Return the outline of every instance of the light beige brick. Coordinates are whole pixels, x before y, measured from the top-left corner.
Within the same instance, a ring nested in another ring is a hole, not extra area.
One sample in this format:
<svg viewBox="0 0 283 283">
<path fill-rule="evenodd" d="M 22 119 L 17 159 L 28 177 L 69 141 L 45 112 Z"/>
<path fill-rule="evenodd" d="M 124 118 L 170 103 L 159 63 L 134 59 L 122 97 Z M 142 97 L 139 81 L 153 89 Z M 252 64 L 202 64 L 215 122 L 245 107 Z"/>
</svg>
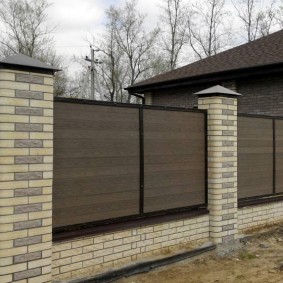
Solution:
<svg viewBox="0 0 283 283">
<path fill-rule="evenodd" d="M 30 151 L 30 155 L 53 155 L 53 148 L 31 148 Z"/>
<path fill-rule="evenodd" d="M 15 81 L 15 73 L 10 72 L 6 72 L 2 70 L 0 72 L 0 81 Z"/>
<path fill-rule="evenodd" d="M 77 270 L 81 268 L 82 268 L 82 262 L 79 262 L 71 264 L 64 266 L 63 265 L 60 269 L 60 272 L 64 273 L 65 272 Z"/>
<path fill-rule="evenodd" d="M 49 85 L 53 86 L 54 81 L 53 78 L 49 77 L 44 77 L 44 83 L 45 85 Z"/>
<path fill-rule="evenodd" d="M 30 118 L 30 122 L 33 123 L 38 123 L 49 124 L 53 124 L 53 118 L 51 117 L 45 117 L 35 116 L 31 116 Z"/>
<path fill-rule="evenodd" d="M 25 83 L 10 81 L 0 81 L 0 88 L 3 89 L 10 89 L 25 90 L 29 90 L 29 84 Z"/>
<path fill-rule="evenodd" d="M 30 106 L 33 107 L 39 107 L 53 109 L 53 101 L 36 100 L 35 100 L 30 100 Z"/>
<path fill-rule="evenodd" d="M 0 122 L 7 123 L 17 123 L 15 122 L 25 123 L 29 122 L 29 117 L 25 115 L 13 115 L 7 114 L 4 114 L 0 115 Z M 0 99 L 1 101 L 1 96 Z"/>
<path fill-rule="evenodd" d="M 43 132 L 44 133 L 36 132 L 32 132 L 34 133 L 30 133 L 30 138 L 33 139 L 39 139 L 52 140 L 53 138 L 53 133 L 49 133 Z"/>
<path fill-rule="evenodd" d="M 3 165 L 1 166 L 0 167 L 0 173 L 11 172 L 9 173 L 16 172 L 26 172 L 28 169 L 28 165 Z"/>
<path fill-rule="evenodd" d="M 15 106 L 0 106 L 0 114 L 14 114 L 15 112 Z"/>
<path fill-rule="evenodd" d="M 52 200 L 52 196 L 50 195 L 40 195 L 38 196 L 30 196 L 29 199 L 29 203 L 40 203 L 51 202 Z"/>
<path fill-rule="evenodd" d="M 27 204 L 28 202 L 28 198 L 26 197 L 15 197 L 13 198 L 9 198 L 5 199 L 5 206 L 11 206 L 16 205 Z"/>
<path fill-rule="evenodd" d="M 53 114 L 54 110 L 52 109 L 43 109 L 43 114 L 44 116 L 53 117 Z"/>
<path fill-rule="evenodd" d="M 47 186 L 51 186 L 52 184 L 52 180 L 46 179 L 44 180 L 33 180 L 29 181 L 29 186 L 32 187 L 38 187 Z"/>
<path fill-rule="evenodd" d="M 43 172 L 43 179 L 52 179 L 53 177 L 53 171 L 51 171 L 45 172 L 47 171 Z"/>
<path fill-rule="evenodd" d="M 44 100 L 49 101 L 53 101 L 54 100 L 54 96 L 53 93 L 44 93 Z"/>
<path fill-rule="evenodd" d="M 51 258 L 46 258 L 44 259 L 38 259 L 33 261 L 29 261 L 28 264 L 28 269 L 30 269 L 38 267 L 48 266 L 49 265 L 50 267 L 51 263 Z"/>
<path fill-rule="evenodd" d="M 14 173 L 0 173 L 0 180 L 1 182 L 6 181 L 10 181 L 14 180 Z"/>
<path fill-rule="evenodd" d="M 51 171 L 53 169 L 53 165 L 51 164 L 30 164 L 29 166 L 29 170 L 32 171 Z"/>
<path fill-rule="evenodd" d="M 0 156 L 11 156 L 28 155 L 29 153 L 29 149 L 23 148 L 0 148 Z"/>
<path fill-rule="evenodd" d="M 23 188 L 27 188 L 28 186 L 28 181 L 14 181 L 12 182 L 2 182 L 1 185 L 3 189 L 12 189 Z M 0 160 L 2 158 L 1 156 Z"/>
<path fill-rule="evenodd" d="M 15 129 L 15 125 L 12 123 L 0 123 L 0 127 L 1 131 L 14 131 Z"/>
<path fill-rule="evenodd" d="M 53 86 L 51 85 L 34 84 L 30 84 L 30 90 L 32 91 L 36 91 L 41 92 L 52 93 L 53 95 Z"/>
<path fill-rule="evenodd" d="M 19 132 L 1 132 L 0 130 L 0 139 L 28 139 L 29 137 L 29 133 Z"/>
<path fill-rule="evenodd" d="M 12 223 L 23 221 L 29 220 L 27 219 L 29 218 L 27 213 L 22 213 L 20 214 L 15 214 L 11 215 L 1 216 L 2 220 L 1 218 L 1 223 L 11 223 L 8 225 L 12 225 L 11 226 L 8 226 L 12 229 L 8 231 L 12 231 L 14 229 L 11 227 L 13 226 Z M 7 248 L 6 245 L 5 248 Z"/>
</svg>

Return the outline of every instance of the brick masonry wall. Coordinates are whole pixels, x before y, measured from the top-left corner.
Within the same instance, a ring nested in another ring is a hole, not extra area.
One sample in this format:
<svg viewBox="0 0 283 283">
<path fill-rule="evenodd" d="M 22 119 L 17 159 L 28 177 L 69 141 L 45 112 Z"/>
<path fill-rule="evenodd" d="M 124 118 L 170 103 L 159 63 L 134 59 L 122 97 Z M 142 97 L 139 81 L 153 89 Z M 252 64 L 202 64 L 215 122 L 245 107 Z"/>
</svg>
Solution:
<svg viewBox="0 0 283 283">
<path fill-rule="evenodd" d="M 238 92 L 243 95 L 238 100 L 238 112 L 243 113 L 269 115 L 283 116 L 283 74 L 274 74 L 268 76 L 238 80 L 234 82 L 230 81 L 221 82 L 221 81 L 210 84 L 206 84 L 183 88 L 177 88 L 158 91 L 152 93 L 152 105 L 172 106 L 192 108 L 197 106 L 197 97 L 193 94 L 214 85 L 219 84 Z"/>
<path fill-rule="evenodd" d="M 166 106 L 182 107 L 191 108 L 197 108 L 198 104 L 198 100 L 196 95 L 193 94 L 195 93 L 211 86 L 213 85 L 200 85 L 202 86 L 198 86 L 183 88 L 177 88 L 169 89 L 161 91 L 152 92 L 152 98 L 151 100 L 153 105 Z"/>
<path fill-rule="evenodd" d="M 217 244 L 225 244 L 237 239 L 237 97 L 232 97 L 210 96 L 208 97 L 201 97 L 198 99 L 199 109 L 206 109 L 208 116 L 207 122 L 208 130 L 207 132 L 208 148 L 208 207 L 210 214 L 210 237 L 213 242 Z"/>
<path fill-rule="evenodd" d="M 0 283 L 13 282 L 50 282 L 51 278 L 52 217 L 52 174 L 53 152 L 53 76 L 33 73 L 1 69 L 0 74 L 0 216 Z"/>
<path fill-rule="evenodd" d="M 258 114 L 268 115 L 283 116 L 283 74 L 273 74 L 273 75 L 257 78 L 243 80 L 237 81 L 237 91 L 244 95 L 238 100 L 239 106 L 239 113 L 243 113 Z"/>
<path fill-rule="evenodd" d="M 254 229 L 277 223 L 283 221 L 283 202 L 275 202 L 267 204 L 241 208 L 238 211 L 238 228 L 240 232 L 245 232 L 245 230 Z"/>
<path fill-rule="evenodd" d="M 147 226 L 128 230 L 89 237 L 81 238 L 63 242 L 58 242 L 53 244 L 52 267 L 53 280 L 66 280 L 72 278 L 80 278 L 105 272 L 111 269 L 115 269 L 124 265 L 128 265 L 138 260 L 145 259 L 150 256 L 166 254 L 172 251 L 187 247 L 199 243 L 207 242 L 209 239 L 209 224 L 208 215 L 156 225 Z"/>
</svg>

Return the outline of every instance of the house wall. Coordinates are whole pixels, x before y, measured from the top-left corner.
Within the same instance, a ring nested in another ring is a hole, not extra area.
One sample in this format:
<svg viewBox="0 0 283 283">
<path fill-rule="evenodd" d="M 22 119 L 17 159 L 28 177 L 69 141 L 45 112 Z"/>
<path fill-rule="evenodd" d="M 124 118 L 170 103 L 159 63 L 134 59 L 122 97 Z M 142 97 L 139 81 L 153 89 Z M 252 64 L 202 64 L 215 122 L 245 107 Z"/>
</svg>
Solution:
<svg viewBox="0 0 283 283">
<path fill-rule="evenodd" d="M 240 80 L 237 83 L 237 92 L 241 93 L 242 97 L 238 101 L 238 112 L 241 113 L 257 114 L 268 115 L 283 116 L 283 74 L 275 74 L 270 76 Z"/>
<path fill-rule="evenodd" d="M 217 84 L 219 84 L 243 94 L 238 100 L 238 112 L 241 113 L 257 114 L 268 115 L 283 116 L 283 74 L 272 74 L 272 75 L 261 77 L 244 79 L 238 80 L 234 83 L 230 82 L 219 82 L 188 87 L 169 89 L 161 91 L 152 92 L 151 95 L 152 104 L 155 105 L 169 106 L 193 108 L 197 106 L 197 97 L 194 93 Z"/>
</svg>

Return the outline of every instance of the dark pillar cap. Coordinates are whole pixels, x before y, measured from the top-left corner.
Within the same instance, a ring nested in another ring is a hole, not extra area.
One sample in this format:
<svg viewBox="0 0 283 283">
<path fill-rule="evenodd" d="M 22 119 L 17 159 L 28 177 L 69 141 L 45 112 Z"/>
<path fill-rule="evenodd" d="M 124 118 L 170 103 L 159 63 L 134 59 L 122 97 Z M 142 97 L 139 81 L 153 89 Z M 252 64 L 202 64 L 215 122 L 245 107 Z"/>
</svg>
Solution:
<svg viewBox="0 0 283 283">
<path fill-rule="evenodd" d="M 0 61 L 0 69 L 9 69 L 23 71 L 28 71 L 41 73 L 48 74 L 53 74 L 57 71 L 61 70 L 57 68 L 42 62 L 38 60 L 22 54 L 17 54 L 8 57 Z"/>
</svg>

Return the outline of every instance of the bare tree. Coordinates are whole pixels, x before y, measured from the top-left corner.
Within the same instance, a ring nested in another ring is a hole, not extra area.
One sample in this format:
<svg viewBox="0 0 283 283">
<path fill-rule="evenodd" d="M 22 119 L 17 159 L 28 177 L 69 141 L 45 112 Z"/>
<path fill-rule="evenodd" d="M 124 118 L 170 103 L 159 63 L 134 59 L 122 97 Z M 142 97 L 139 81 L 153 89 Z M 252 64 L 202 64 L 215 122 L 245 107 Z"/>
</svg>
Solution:
<svg viewBox="0 0 283 283">
<path fill-rule="evenodd" d="M 162 37 L 164 52 L 165 60 L 169 70 L 175 69 L 177 65 L 180 58 L 180 54 L 183 48 L 187 41 L 188 12 L 187 8 L 182 0 L 163 0 L 162 13 L 160 18 L 161 20 L 161 25 Z"/>
<path fill-rule="evenodd" d="M 0 34 L 0 56 L 5 57 L 14 54 L 21 53 L 58 67 L 61 66 L 62 58 L 56 54 L 54 47 L 54 41 L 50 33 L 55 29 L 47 25 L 47 10 L 49 6 L 47 0 L 2 0 L 0 3 L 0 21 L 3 25 L 3 30 Z M 54 84 L 54 91 L 55 95 L 63 95 L 67 88 L 68 80 L 67 74 L 64 72 L 56 73 Z"/>
<path fill-rule="evenodd" d="M 115 23 L 112 17 L 107 13 L 108 17 L 108 21 L 105 27 L 105 30 L 99 43 L 96 45 L 102 55 L 100 57 L 101 63 L 97 68 L 97 70 L 101 80 L 102 86 L 106 91 L 106 99 L 110 101 L 118 101 L 123 102 L 125 99 L 125 93 L 123 89 L 124 82 L 126 78 L 127 74 L 127 68 L 125 68 L 124 59 L 124 53 L 120 46 L 117 42 L 116 36 Z"/>
<path fill-rule="evenodd" d="M 145 31 L 144 23 L 145 15 L 138 13 L 137 8 L 137 0 L 133 0 L 131 1 L 127 1 L 123 7 L 116 7 L 112 6 L 107 10 L 107 14 L 113 23 L 115 34 L 115 38 L 124 55 L 124 62 L 127 66 L 128 70 L 127 75 L 127 83 L 131 85 L 135 83 L 138 80 L 143 78 L 142 76 L 147 70 L 151 68 L 150 61 L 153 55 L 150 51 L 154 44 L 159 31 L 160 30 L 155 29 L 149 32 Z M 130 97 L 128 97 L 128 102 L 130 101 Z"/>
<path fill-rule="evenodd" d="M 195 4 L 190 11 L 189 16 L 189 23 L 188 27 L 189 35 L 188 37 L 190 46 L 198 59 L 200 59 L 211 56 L 226 48 L 229 44 L 231 32 L 229 26 L 225 23 L 225 19 L 227 19 L 228 13 L 225 9 L 225 0 L 207 0 L 204 2 Z"/>
<path fill-rule="evenodd" d="M 47 13 L 46 11 L 49 5 L 46 0 L 2 0 L 0 4 L 0 20 L 4 25 L 5 29 L 3 33 L 1 33 L 0 41 L 2 45 L 1 49 L 4 55 L 8 55 L 12 53 L 21 53 L 33 57 L 45 57 L 46 50 L 53 46 L 53 40 L 50 36 L 51 29 L 50 31 L 45 24 L 47 20 Z"/>
<path fill-rule="evenodd" d="M 283 5 L 283 1 L 281 0 L 281 4 L 278 8 L 276 12 L 276 20 L 278 24 L 281 29 L 283 28 L 283 7 L 282 3 Z"/>
<path fill-rule="evenodd" d="M 257 0 L 239 0 L 236 2 L 232 2 L 237 12 L 238 17 L 242 23 L 242 27 L 244 38 L 249 42 L 254 40 L 259 37 L 267 35 L 272 31 L 276 24 L 276 20 L 277 10 L 275 4 L 276 0 L 271 1 L 270 5 L 264 9 L 260 9 L 261 2 Z"/>
</svg>

